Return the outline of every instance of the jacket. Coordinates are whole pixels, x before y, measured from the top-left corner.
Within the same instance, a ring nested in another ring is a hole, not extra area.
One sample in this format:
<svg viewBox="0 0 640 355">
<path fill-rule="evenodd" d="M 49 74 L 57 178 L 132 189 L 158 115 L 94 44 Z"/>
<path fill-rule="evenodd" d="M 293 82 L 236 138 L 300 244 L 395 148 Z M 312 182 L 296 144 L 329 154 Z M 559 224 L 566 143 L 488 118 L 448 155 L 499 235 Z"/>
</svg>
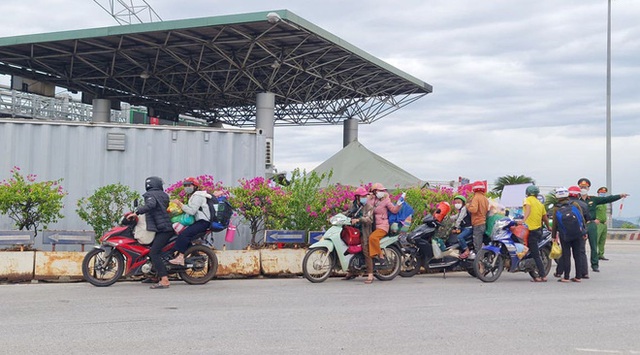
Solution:
<svg viewBox="0 0 640 355">
<path fill-rule="evenodd" d="M 471 214 L 471 222 L 472 226 L 484 225 L 486 222 L 486 217 L 488 212 L 489 206 L 489 202 L 485 195 L 480 193 L 476 192 L 473 197 L 469 204 L 466 205 L 467 209 Z"/>
<path fill-rule="evenodd" d="M 137 209 L 136 214 L 140 215 L 144 214 L 146 216 L 147 230 L 158 232 L 166 232 L 173 231 L 172 224 L 170 220 L 170 216 L 167 210 L 169 203 L 169 197 L 162 189 L 153 188 L 143 194 L 144 204 Z"/>
<path fill-rule="evenodd" d="M 588 196 L 584 199 L 581 198 L 580 200 L 587 204 L 589 210 L 590 218 L 586 221 L 592 221 L 596 219 L 596 206 L 613 202 L 618 200 L 623 197 L 620 195 L 613 195 L 609 196 L 602 197 L 598 196 Z"/>
<path fill-rule="evenodd" d="M 207 200 L 213 197 L 205 191 L 198 190 L 194 192 L 190 197 L 188 203 L 183 205 L 182 209 L 184 213 L 191 215 L 195 217 L 195 221 L 204 220 L 210 221 L 210 212 L 207 204 Z"/>
<path fill-rule="evenodd" d="M 388 233 L 389 227 L 388 212 L 396 213 L 400 210 L 401 206 L 394 205 L 391 201 L 388 196 L 381 200 L 377 199 L 373 199 L 374 213 L 375 229 L 381 229 Z"/>
<path fill-rule="evenodd" d="M 457 215 L 453 216 L 455 219 L 454 227 L 457 229 L 462 229 L 473 226 L 471 224 L 471 217 L 467 210 L 466 206 L 463 206 L 459 211 Z"/>
</svg>

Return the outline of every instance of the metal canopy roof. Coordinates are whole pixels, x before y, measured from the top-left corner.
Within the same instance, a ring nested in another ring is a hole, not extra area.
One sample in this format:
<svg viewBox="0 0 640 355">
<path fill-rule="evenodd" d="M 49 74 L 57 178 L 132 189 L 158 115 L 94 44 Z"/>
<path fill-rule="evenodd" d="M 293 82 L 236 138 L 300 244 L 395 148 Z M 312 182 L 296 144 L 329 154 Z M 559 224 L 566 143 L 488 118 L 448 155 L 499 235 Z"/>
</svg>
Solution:
<svg viewBox="0 0 640 355">
<path fill-rule="evenodd" d="M 149 23 L 42 34 L 0 38 L 0 72 L 52 83 L 57 86 L 92 94 L 96 96 L 154 108 L 159 111 L 178 113 L 237 126 L 255 126 L 256 94 L 263 92 L 274 92 L 276 98 L 275 125 L 336 124 L 348 118 L 355 118 L 364 123 L 371 123 L 431 92 L 430 85 L 376 58 L 286 10 L 280 10 L 268 20 L 268 12 Z"/>
</svg>

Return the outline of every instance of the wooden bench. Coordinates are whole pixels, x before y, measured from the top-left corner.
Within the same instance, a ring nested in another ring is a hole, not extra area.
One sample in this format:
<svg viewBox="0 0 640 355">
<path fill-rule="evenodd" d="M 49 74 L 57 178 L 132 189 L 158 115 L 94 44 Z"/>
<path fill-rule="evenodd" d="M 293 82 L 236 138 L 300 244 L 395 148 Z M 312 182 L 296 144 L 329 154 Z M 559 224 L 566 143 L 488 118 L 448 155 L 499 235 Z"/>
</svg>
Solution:
<svg viewBox="0 0 640 355">
<path fill-rule="evenodd" d="M 52 245 L 52 251 L 55 251 L 56 244 L 70 244 L 81 245 L 81 251 L 85 252 L 84 251 L 85 245 L 90 244 L 92 245 L 96 243 L 95 239 L 95 235 L 93 231 L 77 231 L 55 230 L 45 230 L 44 232 L 43 243 Z"/>
<path fill-rule="evenodd" d="M 20 246 L 20 250 L 24 252 L 24 247 L 32 245 L 33 243 L 34 232 L 28 231 L 0 231 L 0 245 L 5 245 Z"/>
</svg>

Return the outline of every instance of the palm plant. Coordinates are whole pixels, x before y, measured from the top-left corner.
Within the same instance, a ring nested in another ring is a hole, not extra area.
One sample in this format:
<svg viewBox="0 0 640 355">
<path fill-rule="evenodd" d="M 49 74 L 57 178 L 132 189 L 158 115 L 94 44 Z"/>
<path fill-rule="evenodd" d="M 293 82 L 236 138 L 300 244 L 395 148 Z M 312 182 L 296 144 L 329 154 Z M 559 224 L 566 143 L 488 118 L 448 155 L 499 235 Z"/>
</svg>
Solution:
<svg viewBox="0 0 640 355">
<path fill-rule="evenodd" d="M 522 175 L 507 175 L 500 177 L 494 183 L 495 187 L 491 190 L 500 196 L 505 186 L 510 185 L 522 184 L 531 183 L 535 184 L 535 181 L 530 177 Z"/>
</svg>

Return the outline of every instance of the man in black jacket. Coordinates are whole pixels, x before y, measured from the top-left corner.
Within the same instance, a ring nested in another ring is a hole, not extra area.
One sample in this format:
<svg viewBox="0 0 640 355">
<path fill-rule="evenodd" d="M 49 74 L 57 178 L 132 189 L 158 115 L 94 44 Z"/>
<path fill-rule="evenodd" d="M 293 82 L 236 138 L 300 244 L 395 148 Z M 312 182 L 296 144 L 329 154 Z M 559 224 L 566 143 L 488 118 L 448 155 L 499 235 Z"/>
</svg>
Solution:
<svg viewBox="0 0 640 355">
<path fill-rule="evenodd" d="M 169 200 L 169 196 L 164 192 L 162 179 L 153 175 L 145 180 L 145 187 L 146 191 L 143 195 L 144 200 L 144 204 L 137 209 L 136 215 L 146 215 L 147 230 L 156 232 L 150 251 L 150 258 L 160 280 L 149 288 L 153 289 L 161 289 L 168 288 L 170 284 L 167 270 L 162 260 L 161 255 L 162 249 L 167 243 L 174 233 L 169 213 L 167 211 Z"/>
</svg>

